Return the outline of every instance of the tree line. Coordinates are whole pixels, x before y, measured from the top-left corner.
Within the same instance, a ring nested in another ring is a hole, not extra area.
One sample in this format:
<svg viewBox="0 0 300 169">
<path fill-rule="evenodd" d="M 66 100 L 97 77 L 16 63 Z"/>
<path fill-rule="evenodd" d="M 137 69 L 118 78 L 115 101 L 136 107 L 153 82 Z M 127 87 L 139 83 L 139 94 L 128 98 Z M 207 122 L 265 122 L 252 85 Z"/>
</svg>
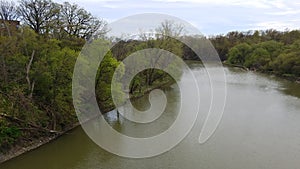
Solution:
<svg viewBox="0 0 300 169">
<path fill-rule="evenodd" d="M 246 67 L 250 69 L 265 72 L 272 73 L 281 76 L 287 77 L 293 79 L 299 79 L 300 75 L 300 30 L 293 30 L 279 31 L 271 29 L 264 31 L 230 32 L 225 35 L 221 35 L 210 37 L 210 39 L 214 45 L 220 56 L 222 60 L 228 63 Z"/>
<path fill-rule="evenodd" d="M 92 35 L 97 36 L 104 35 L 108 31 L 107 26 L 107 22 L 102 19 L 98 18 L 94 16 L 89 12 L 82 8 L 76 4 L 70 4 L 69 2 L 65 2 L 61 4 L 53 2 L 50 0 L 21 0 L 17 5 L 12 1 L 0 0 L 0 19 L 5 20 L 22 20 L 22 22 L 34 30 L 38 34 L 43 34 L 46 36 L 50 36 L 51 38 L 62 39 L 69 37 L 78 37 L 86 39 L 91 38 Z"/>
</svg>

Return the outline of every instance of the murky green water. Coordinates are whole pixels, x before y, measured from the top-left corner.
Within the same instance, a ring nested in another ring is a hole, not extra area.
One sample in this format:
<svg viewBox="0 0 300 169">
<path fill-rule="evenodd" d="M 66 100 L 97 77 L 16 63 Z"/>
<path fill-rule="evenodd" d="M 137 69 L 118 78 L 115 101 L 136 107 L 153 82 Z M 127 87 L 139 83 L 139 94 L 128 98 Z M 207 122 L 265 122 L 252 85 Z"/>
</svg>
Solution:
<svg viewBox="0 0 300 169">
<path fill-rule="evenodd" d="M 193 64 L 192 67 L 200 85 L 201 99 L 201 110 L 196 124 L 189 135 L 176 147 L 168 152 L 156 157 L 144 159 L 131 159 L 119 157 L 109 153 L 100 148 L 89 139 L 80 127 L 79 127 L 53 142 L 33 151 L 16 158 L 0 165 L 0 169 L 184 169 L 299 169 L 300 165 L 300 85 L 274 77 L 251 72 L 244 71 L 234 68 L 226 68 L 227 82 L 227 101 L 223 119 L 215 134 L 210 138 L 208 142 L 202 145 L 198 144 L 198 137 L 208 110 L 210 101 L 209 97 L 209 85 L 206 81 L 207 76 L 204 69 L 197 64 Z M 152 136 L 157 134 L 167 129 L 177 117 L 178 104 L 180 97 L 178 93 L 178 89 L 175 85 L 165 89 L 168 97 L 168 104 L 165 112 L 159 119 L 152 123 L 148 124 L 140 124 L 132 123 L 124 119 L 117 119 L 114 111 L 106 115 L 107 121 L 117 130 L 127 135 L 139 137 Z M 146 97 L 135 102 L 135 106 L 140 109 L 146 109 L 150 106 Z"/>
</svg>

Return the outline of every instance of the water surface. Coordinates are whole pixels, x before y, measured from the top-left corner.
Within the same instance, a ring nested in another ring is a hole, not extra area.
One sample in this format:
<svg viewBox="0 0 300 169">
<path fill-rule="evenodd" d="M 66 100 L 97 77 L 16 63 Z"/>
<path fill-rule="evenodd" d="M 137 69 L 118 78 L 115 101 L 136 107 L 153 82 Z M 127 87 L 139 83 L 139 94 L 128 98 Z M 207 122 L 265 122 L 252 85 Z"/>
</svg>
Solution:
<svg viewBox="0 0 300 169">
<path fill-rule="evenodd" d="M 224 115 L 220 125 L 214 135 L 204 144 L 198 144 L 198 137 L 208 110 L 211 97 L 205 69 L 197 63 L 192 63 L 191 66 L 200 85 L 201 101 L 201 111 L 194 127 L 189 135 L 176 147 L 170 151 L 159 156 L 145 159 L 131 159 L 119 157 L 103 150 L 90 140 L 80 127 L 79 127 L 56 140 L 44 146 L 0 165 L 0 169 L 127 169 L 216 169 L 299 169 L 300 163 L 300 85 L 292 82 L 275 77 L 247 71 L 235 68 L 225 68 L 227 79 L 227 100 Z M 122 118 L 117 119 L 115 110 L 106 114 L 106 118 L 113 128 L 129 136 L 141 137 L 152 136 L 168 129 L 177 116 L 180 97 L 177 85 L 164 89 L 168 98 L 168 104 L 166 110 L 159 119 L 149 124 L 139 124 L 130 122 Z M 143 110 L 149 107 L 148 96 L 134 102 L 135 107 Z"/>
</svg>

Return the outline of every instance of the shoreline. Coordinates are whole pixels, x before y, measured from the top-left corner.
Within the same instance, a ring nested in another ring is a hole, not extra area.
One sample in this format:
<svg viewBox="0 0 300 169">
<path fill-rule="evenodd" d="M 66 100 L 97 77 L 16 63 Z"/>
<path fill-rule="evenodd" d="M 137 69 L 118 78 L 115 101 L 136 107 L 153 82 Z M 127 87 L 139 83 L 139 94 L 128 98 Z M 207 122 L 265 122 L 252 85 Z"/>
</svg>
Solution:
<svg viewBox="0 0 300 169">
<path fill-rule="evenodd" d="M 75 124 L 58 134 L 54 134 L 51 136 L 47 136 L 41 137 L 30 142 L 23 146 L 16 145 L 11 148 L 8 152 L 4 153 L 0 153 L 0 164 L 13 159 L 17 157 L 22 155 L 39 148 L 63 136 L 67 133 L 73 130 L 81 125 L 78 121 Z M 226 63 L 223 62 L 223 65 L 231 67 L 236 67 L 241 69 L 245 71 L 256 72 L 262 73 L 268 75 L 274 75 L 280 78 L 292 81 L 296 83 L 300 83 L 299 79 L 295 77 L 286 77 L 270 72 L 265 72 L 257 70 L 258 71 L 254 71 L 243 66 L 230 64 Z M 173 82 L 165 82 L 147 89 L 146 90 L 141 93 L 143 94 L 133 96 L 128 99 L 131 100 L 135 100 L 140 98 L 147 94 L 156 89 L 163 88 L 168 87 L 166 86 L 170 86 L 175 83 Z M 112 109 L 105 112 L 104 114 L 105 114 L 116 108 L 112 108 Z M 94 117 L 86 121 L 87 122 L 97 117 Z"/>
<path fill-rule="evenodd" d="M 4 153 L 0 153 L 0 164 L 15 158 L 29 152 L 34 150 L 55 140 L 76 128 L 80 126 L 80 124 L 81 123 L 77 122 L 71 127 L 70 127 L 64 131 L 61 132 L 61 133 L 50 136 L 47 136 L 41 137 L 30 142 L 25 146 L 21 146 L 17 145 L 12 147 L 8 152 Z"/>
<path fill-rule="evenodd" d="M 300 77 L 292 76 L 290 76 L 283 74 L 282 75 L 274 72 L 271 72 L 259 70 L 253 70 L 243 66 L 239 65 L 232 64 L 224 62 L 222 64 L 226 66 L 239 68 L 245 71 L 253 72 L 257 72 L 267 75 L 271 75 L 269 76 L 273 75 L 279 78 L 280 78 L 291 81 L 291 82 L 300 83 Z"/>
<path fill-rule="evenodd" d="M 246 71 L 248 71 L 250 70 L 246 67 L 241 65 L 231 64 L 230 63 L 222 62 L 223 65 L 227 66 L 234 67 L 242 69 Z"/>
<path fill-rule="evenodd" d="M 17 157 L 22 155 L 39 148 L 49 143 L 58 139 L 63 136 L 67 133 L 71 131 L 80 126 L 81 126 L 80 122 L 77 121 L 76 123 L 64 131 L 61 132 L 61 133 L 50 136 L 46 136 L 35 139 L 35 140 L 28 143 L 24 146 L 14 145 L 9 151 L 5 153 L 0 153 L 0 164 L 13 159 Z M 161 85 L 154 86 L 151 88 L 146 89 L 148 90 L 143 91 L 143 94 L 130 97 L 129 100 L 133 100 L 138 99 L 149 93 L 154 90 L 159 88 L 163 88 L 167 86 L 170 86 L 174 83 L 172 82 L 167 82 L 160 84 Z M 113 109 L 109 110 L 104 113 L 105 114 L 115 109 L 114 107 Z M 94 117 L 86 121 L 87 122 L 97 117 Z"/>
</svg>

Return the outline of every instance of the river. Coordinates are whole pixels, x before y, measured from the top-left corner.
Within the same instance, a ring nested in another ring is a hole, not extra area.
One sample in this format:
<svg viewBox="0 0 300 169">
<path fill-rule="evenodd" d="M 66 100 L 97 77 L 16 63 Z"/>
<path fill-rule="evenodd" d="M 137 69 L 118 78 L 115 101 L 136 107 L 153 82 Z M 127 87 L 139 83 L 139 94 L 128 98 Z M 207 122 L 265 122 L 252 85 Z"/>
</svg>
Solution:
<svg viewBox="0 0 300 169">
<path fill-rule="evenodd" d="M 8 161 L 0 165 L 0 169 L 184 169 L 299 169 L 300 163 L 300 84 L 292 82 L 272 76 L 253 72 L 248 72 L 237 68 L 225 67 L 227 82 L 227 102 L 222 120 L 214 135 L 204 144 L 198 144 L 199 134 L 204 122 L 210 99 L 205 99 L 208 94 L 207 88 L 208 84 L 204 82 L 207 77 L 205 69 L 199 63 L 189 63 L 200 85 L 200 92 L 203 97 L 201 101 L 201 112 L 190 134 L 177 146 L 164 154 L 155 157 L 143 159 L 135 159 L 123 158 L 112 154 L 100 148 L 88 138 L 80 126 L 54 141 L 35 150 Z M 117 119 L 115 111 L 109 112 L 105 116 L 110 125 L 117 130 L 127 135 L 139 137 L 152 136 L 168 129 L 177 116 L 178 103 L 180 99 L 177 86 L 174 85 L 165 89 L 168 100 L 166 111 L 154 123 L 146 124 L 137 124 L 121 118 Z M 133 102 L 138 109 L 147 109 L 149 103 L 146 96 Z"/>
</svg>

